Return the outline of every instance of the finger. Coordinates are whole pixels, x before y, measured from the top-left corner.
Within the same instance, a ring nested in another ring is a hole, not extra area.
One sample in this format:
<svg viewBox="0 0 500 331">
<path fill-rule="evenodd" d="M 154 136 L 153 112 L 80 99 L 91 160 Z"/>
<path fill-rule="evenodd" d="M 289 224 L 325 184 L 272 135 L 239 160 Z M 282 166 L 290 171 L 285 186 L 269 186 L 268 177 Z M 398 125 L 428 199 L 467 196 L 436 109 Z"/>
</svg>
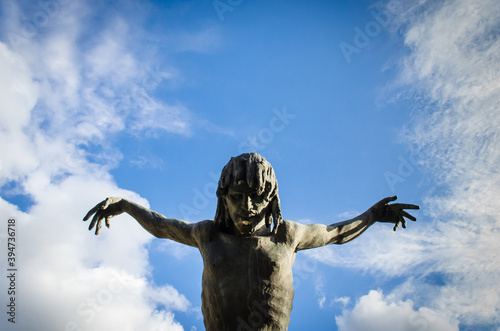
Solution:
<svg viewBox="0 0 500 331">
<path fill-rule="evenodd" d="M 387 197 L 379 201 L 379 203 L 384 205 L 389 203 L 389 202 L 393 201 L 397 199 L 397 196 L 392 196 L 394 197 Z"/>
<path fill-rule="evenodd" d="M 100 232 L 101 227 L 102 229 L 103 218 L 100 218 L 97 223 L 96 228 L 95 235 L 98 235 Z"/>
<path fill-rule="evenodd" d="M 395 231 L 396 231 L 400 224 L 401 224 L 403 228 L 406 228 L 406 222 L 404 218 L 400 215 L 397 217 L 399 219 L 397 220 L 393 229 Z"/>
<path fill-rule="evenodd" d="M 102 218 L 102 213 L 99 211 L 97 211 L 94 216 L 92 220 L 89 225 L 89 231 L 92 230 L 100 218 Z"/>
<path fill-rule="evenodd" d="M 92 215 L 95 213 L 101 208 L 102 202 L 99 203 L 89 211 L 83 219 L 83 221 L 87 221 L 91 216 Z"/>
<path fill-rule="evenodd" d="M 396 203 L 392 205 L 394 206 L 401 209 L 412 209 L 417 210 L 421 208 L 417 205 L 409 204 L 400 203 Z"/>
<path fill-rule="evenodd" d="M 416 218 L 410 214 L 403 210 L 401 210 L 401 215 L 407 218 L 412 221 L 416 221 Z"/>
<path fill-rule="evenodd" d="M 108 229 L 110 228 L 110 220 L 111 216 L 109 216 L 105 218 L 105 224 Z"/>
</svg>

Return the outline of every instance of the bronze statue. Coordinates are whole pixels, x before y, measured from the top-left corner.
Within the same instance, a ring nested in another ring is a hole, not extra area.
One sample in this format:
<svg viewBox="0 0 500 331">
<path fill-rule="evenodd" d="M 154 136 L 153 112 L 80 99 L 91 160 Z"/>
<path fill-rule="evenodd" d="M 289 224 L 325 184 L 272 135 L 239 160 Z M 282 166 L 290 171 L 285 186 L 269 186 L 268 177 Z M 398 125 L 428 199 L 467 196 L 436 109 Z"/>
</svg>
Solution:
<svg viewBox="0 0 500 331">
<path fill-rule="evenodd" d="M 415 205 L 410 204 L 388 203 L 396 200 L 396 196 L 382 199 L 366 211 L 353 219 L 329 225 L 317 224 L 303 224 L 282 219 L 277 181 L 272 166 L 259 154 L 251 153 L 232 158 L 222 171 L 217 190 L 218 203 L 215 219 L 192 223 L 176 219 L 171 219 L 123 198 L 108 198 L 91 209 L 85 217 L 84 222 L 94 214 L 88 230 L 95 228 L 98 235 L 104 222 L 109 229 L 109 219 L 124 212 L 135 218 L 143 228 L 158 238 L 165 238 L 198 248 L 202 256 L 204 265 L 202 281 L 202 309 L 206 330 L 222 331 L 247 330 L 286 330 L 289 324 L 294 294 L 292 268 L 297 251 L 333 244 L 343 244 L 356 238 L 375 222 L 393 223 L 395 231 L 399 224 L 406 228 L 406 218 L 415 222 L 416 218 L 403 209 L 420 209 Z"/>
</svg>

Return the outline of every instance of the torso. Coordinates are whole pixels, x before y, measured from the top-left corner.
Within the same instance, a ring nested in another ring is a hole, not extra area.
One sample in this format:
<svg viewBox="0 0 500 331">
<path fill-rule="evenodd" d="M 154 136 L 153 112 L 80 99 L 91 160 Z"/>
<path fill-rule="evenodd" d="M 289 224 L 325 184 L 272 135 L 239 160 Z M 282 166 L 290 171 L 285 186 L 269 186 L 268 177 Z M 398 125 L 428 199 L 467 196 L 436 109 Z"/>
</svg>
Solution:
<svg viewBox="0 0 500 331">
<path fill-rule="evenodd" d="M 206 330 L 286 330 L 288 326 L 294 293 L 293 286 L 292 267 L 296 254 L 294 246 L 291 241 L 286 222 L 282 224 L 276 235 L 243 237 L 225 233 L 217 230 L 212 222 L 207 222 L 205 234 L 200 241 L 200 251 L 204 261 L 202 301 L 202 308 Z"/>
</svg>

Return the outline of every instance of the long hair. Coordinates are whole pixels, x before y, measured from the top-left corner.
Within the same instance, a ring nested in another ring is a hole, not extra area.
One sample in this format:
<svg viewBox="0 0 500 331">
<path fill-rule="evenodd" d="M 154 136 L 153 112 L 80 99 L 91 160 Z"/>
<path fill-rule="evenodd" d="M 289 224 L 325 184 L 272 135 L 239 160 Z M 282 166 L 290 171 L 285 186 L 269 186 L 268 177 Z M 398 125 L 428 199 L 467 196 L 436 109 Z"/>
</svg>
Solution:
<svg viewBox="0 0 500 331">
<path fill-rule="evenodd" d="M 274 223 L 272 233 L 276 233 L 278 227 L 282 222 L 282 218 L 278 193 L 278 183 L 273 169 L 270 163 L 263 157 L 256 153 L 245 153 L 231 159 L 225 166 L 222 171 L 216 194 L 218 199 L 215 220 L 216 225 L 222 230 L 226 231 L 232 227 L 232 221 L 227 212 L 227 208 L 225 204 L 224 197 L 226 195 L 231 184 L 236 185 L 239 183 L 246 182 L 248 186 L 255 189 L 259 195 L 264 194 L 269 203 L 265 215 L 265 223 L 267 228 L 271 231 L 271 224 Z"/>
</svg>

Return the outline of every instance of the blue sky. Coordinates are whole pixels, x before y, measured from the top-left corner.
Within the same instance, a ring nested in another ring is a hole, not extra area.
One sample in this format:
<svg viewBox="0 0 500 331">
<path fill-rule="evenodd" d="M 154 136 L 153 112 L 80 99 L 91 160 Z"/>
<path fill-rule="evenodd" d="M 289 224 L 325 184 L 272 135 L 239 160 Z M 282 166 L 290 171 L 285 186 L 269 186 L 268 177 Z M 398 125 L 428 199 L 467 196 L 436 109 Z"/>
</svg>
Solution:
<svg viewBox="0 0 500 331">
<path fill-rule="evenodd" d="M 305 223 L 329 224 L 356 216 L 382 198 L 397 194 L 400 201 L 421 205 L 421 210 L 414 213 L 418 221 L 394 232 L 389 224 L 375 224 L 354 242 L 299 253 L 294 267 L 295 297 L 289 330 L 500 330 L 499 249 L 499 136 L 500 7 L 493 0 L 393 1 L 113 1 L 0 1 L 0 146 L 0 213 L 5 225 L 0 231 L 0 241 L 6 241 L 6 220 L 16 218 L 19 272 L 18 315 L 15 326 L 3 318 L 0 323 L 6 330 L 204 330 L 200 307 L 202 261 L 197 250 L 153 237 L 126 215 L 113 219 L 112 226 L 96 238 L 81 221 L 87 210 L 109 195 L 126 197 L 170 217 L 193 222 L 214 217 L 216 207 L 215 188 L 221 169 L 231 157 L 244 152 L 259 152 L 272 164 L 277 175 L 284 218 Z M 2 250 L 1 268 L 6 269 L 6 251 Z M 9 300 L 3 289 L 1 300 Z"/>
</svg>

